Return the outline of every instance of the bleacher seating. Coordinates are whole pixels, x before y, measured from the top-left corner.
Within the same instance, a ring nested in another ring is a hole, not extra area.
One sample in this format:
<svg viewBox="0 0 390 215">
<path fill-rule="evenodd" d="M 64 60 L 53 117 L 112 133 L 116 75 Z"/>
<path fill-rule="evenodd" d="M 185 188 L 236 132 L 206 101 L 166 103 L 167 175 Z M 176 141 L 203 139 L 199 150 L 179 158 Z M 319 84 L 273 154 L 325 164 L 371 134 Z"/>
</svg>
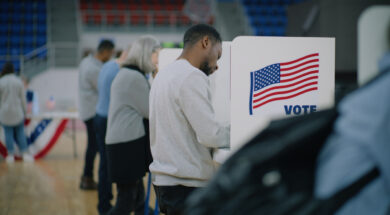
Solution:
<svg viewBox="0 0 390 215">
<path fill-rule="evenodd" d="M 249 22 L 254 31 L 254 34 L 260 36 L 285 36 L 285 33 L 287 24 L 287 20 L 286 7 L 290 4 L 292 4 L 304 1 L 305 0 L 241 0 L 249 20 Z"/>
<path fill-rule="evenodd" d="M 104 25 L 111 26 L 134 26 L 132 27 L 151 25 L 156 27 L 173 26 L 187 26 L 191 24 L 190 20 L 182 11 L 185 0 L 106 0 L 79 0 L 80 7 L 83 23 L 89 26 L 100 26 Z"/>
<path fill-rule="evenodd" d="M 19 56 L 24 55 L 46 44 L 47 42 L 47 26 L 46 22 L 47 18 L 46 3 L 44 0 L 19 0 L 17 1 L 1 1 L 0 4 L 0 67 L 1 69 L 4 63 L 9 60 L 13 63 L 16 70 L 20 70 Z M 46 57 L 46 54 L 42 54 L 41 57 Z"/>
</svg>

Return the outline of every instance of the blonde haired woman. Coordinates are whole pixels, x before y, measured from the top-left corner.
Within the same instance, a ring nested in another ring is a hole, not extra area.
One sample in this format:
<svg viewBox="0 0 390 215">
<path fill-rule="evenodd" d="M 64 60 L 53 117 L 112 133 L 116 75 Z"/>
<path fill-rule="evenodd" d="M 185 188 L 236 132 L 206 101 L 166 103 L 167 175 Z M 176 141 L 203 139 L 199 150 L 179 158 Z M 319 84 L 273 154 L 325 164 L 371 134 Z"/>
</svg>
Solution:
<svg viewBox="0 0 390 215">
<path fill-rule="evenodd" d="M 111 85 L 111 90 L 106 137 L 106 147 L 108 163 L 108 171 L 112 182 L 116 184 L 118 192 L 116 204 L 110 211 L 109 214 L 128 214 L 135 209 L 136 214 L 143 214 L 143 195 L 142 178 L 148 170 L 148 167 L 151 162 L 151 157 L 149 139 L 148 124 L 147 120 L 149 116 L 149 94 L 150 86 L 145 74 L 152 74 L 157 68 L 158 55 L 160 48 L 159 42 L 153 36 L 144 36 L 134 42 L 122 67 Z M 136 202 L 142 203 L 136 205 Z"/>
</svg>

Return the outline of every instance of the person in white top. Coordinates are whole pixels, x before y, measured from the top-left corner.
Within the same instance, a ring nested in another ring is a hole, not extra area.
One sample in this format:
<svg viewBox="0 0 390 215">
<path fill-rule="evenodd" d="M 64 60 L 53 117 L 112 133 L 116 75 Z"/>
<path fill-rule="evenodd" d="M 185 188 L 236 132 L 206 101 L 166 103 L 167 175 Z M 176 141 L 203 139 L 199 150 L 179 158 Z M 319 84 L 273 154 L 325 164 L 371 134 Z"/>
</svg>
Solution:
<svg viewBox="0 0 390 215">
<path fill-rule="evenodd" d="M 23 160 L 29 162 L 33 162 L 34 158 L 27 152 L 28 150 L 27 140 L 24 131 L 24 121 L 26 114 L 26 96 L 23 83 L 21 79 L 14 74 L 14 68 L 12 63 L 8 62 L 4 65 L 2 71 L 0 81 L 0 123 L 4 129 L 5 139 L 8 154 L 6 158 L 7 163 L 14 163 L 14 136 L 18 142 L 19 148 L 23 155 Z"/>
<path fill-rule="evenodd" d="M 219 34 L 213 27 L 203 24 L 198 24 L 187 30 L 184 36 L 184 50 L 177 60 L 157 73 L 151 88 L 150 97 L 150 138 L 153 161 L 149 168 L 153 175 L 153 181 L 161 212 L 169 215 L 174 214 L 182 214 L 185 199 L 195 188 L 205 186 L 216 170 L 213 162 L 212 151 L 217 148 L 229 147 L 230 132 L 228 127 L 224 127 L 217 122 L 211 102 L 211 96 L 208 76 L 218 69 L 217 60 L 221 57 L 222 51 L 221 38 Z"/>
</svg>

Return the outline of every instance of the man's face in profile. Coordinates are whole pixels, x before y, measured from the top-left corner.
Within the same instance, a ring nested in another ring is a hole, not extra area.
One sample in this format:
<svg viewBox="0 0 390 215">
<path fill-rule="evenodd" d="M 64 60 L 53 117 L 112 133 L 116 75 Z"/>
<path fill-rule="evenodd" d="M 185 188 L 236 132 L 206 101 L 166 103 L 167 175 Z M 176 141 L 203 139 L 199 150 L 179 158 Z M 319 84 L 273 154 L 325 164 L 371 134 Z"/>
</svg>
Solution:
<svg viewBox="0 0 390 215">
<path fill-rule="evenodd" d="M 214 42 L 216 43 L 211 43 L 211 45 L 209 49 L 208 48 L 208 53 L 203 63 L 201 64 L 200 69 L 202 71 L 208 76 L 214 73 L 218 68 L 217 62 L 220 58 L 222 53 L 222 46 L 221 42 Z"/>
</svg>

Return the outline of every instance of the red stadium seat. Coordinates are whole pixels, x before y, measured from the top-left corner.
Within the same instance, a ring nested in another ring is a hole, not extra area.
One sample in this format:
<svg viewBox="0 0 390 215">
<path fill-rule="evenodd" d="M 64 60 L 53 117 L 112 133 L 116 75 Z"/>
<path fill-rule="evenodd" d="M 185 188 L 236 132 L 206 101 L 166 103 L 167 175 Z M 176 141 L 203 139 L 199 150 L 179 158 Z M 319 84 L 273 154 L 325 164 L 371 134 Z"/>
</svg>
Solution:
<svg viewBox="0 0 390 215">
<path fill-rule="evenodd" d="M 158 11 L 162 10 L 162 6 L 159 4 L 155 4 L 152 6 L 152 10 L 154 11 Z"/>
<path fill-rule="evenodd" d="M 162 13 L 157 13 L 154 17 L 154 23 L 157 25 L 164 25 L 168 24 L 169 16 L 166 15 Z"/>
<path fill-rule="evenodd" d="M 130 4 L 129 7 L 130 11 L 135 11 L 139 9 L 139 6 L 136 4 Z"/>
<path fill-rule="evenodd" d="M 106 23 L 109 25 L 115 24 L 116 19 L 116 15 L 113 13 L 107 13 L 106 19 Z"/>
<path fill-rule="evenodd" d="M 130 21 L 131 25 L 139 25 L 140 21 L 140 16 L 138 15 L 130 15 Z"/>
<path fill-rule="evenodd" d="M 102 24 L 107 25 L 123 25 L 128 24 L 140 26 L 141 25 L 147 25 L 153 23 L 158 26 L 167 25 L 173 26 L 176 25 L 187 25 L 191 24 L 190 20 L 186 16 L 177 14 L 177 12 L 181 11 L 184 5 L 184 0 L 79 0 L 81 11 L 91 11 L 89 10 L 98 11 L 88 15 L 83 15 L 83 23 L 98 25 Z"/>
<path fill-rule="evenodd" d="M 178 23 L 181 25 L 189 25 L 191 23 L 189 18 L 188 17 L 184 15 L 180 15 L 178 18 Z"/>
<path fill-rule="evenodd" d="M 126 10 L 126 5 L 122 3 L 118 3 L 117 5 L 117 9 L 122 11 Z"/>
<path fill-rule="evenodd" d="M 175 6 L 171 4 L 167 4 L 169 5 L 165 5 L 165 9 L 169 11 L 173 11 L 176 10 Z"/>
<path fill-rule="evenodd" d="M 117 15 L 119 23 L 119 24 L 123 25 L 126 24 L 126 15 L 122 13 Z"/>
<path fill-rule="evenodd" d="M 141 10 L 146 11 L 153 9 L 152 8 L 152 6 L 148 4 L 142 4 L 140 7 Z"/>
<path fill-rule="evenodd" d="M 150 23 L 150 21 L 147 14 L 136 14 L 135 16 L 135 14 L 130 16 L 130 23 L 133 25 L 146 25 Z"/>
<path fill-rule="evenodd" d="M 81 2 L 80 5 L 80 9 L 83 10 L 87 10 L 88 8 L 88 4 L 84 2 Z"/>
<path fill-rule="evenodd" d="M 113 4 L 111 3 L 106 3 L 108 2 L 104 3 L 104 7 L 101 9 L 108 10 L 113 10 Z"/>
<path fill-rule="evenodd" d="M 102 7 L 100 3 L 94 2 L 92 4 L 92 9 L 95 10 L 100 10 Z"/>
<path fill-rule="evenodd" d="M 102 15 L 100 14 L 97 14 L 93 15 L 93 21 L 95 25 L 99 25 L 102 24 Z"/>
</svg>

